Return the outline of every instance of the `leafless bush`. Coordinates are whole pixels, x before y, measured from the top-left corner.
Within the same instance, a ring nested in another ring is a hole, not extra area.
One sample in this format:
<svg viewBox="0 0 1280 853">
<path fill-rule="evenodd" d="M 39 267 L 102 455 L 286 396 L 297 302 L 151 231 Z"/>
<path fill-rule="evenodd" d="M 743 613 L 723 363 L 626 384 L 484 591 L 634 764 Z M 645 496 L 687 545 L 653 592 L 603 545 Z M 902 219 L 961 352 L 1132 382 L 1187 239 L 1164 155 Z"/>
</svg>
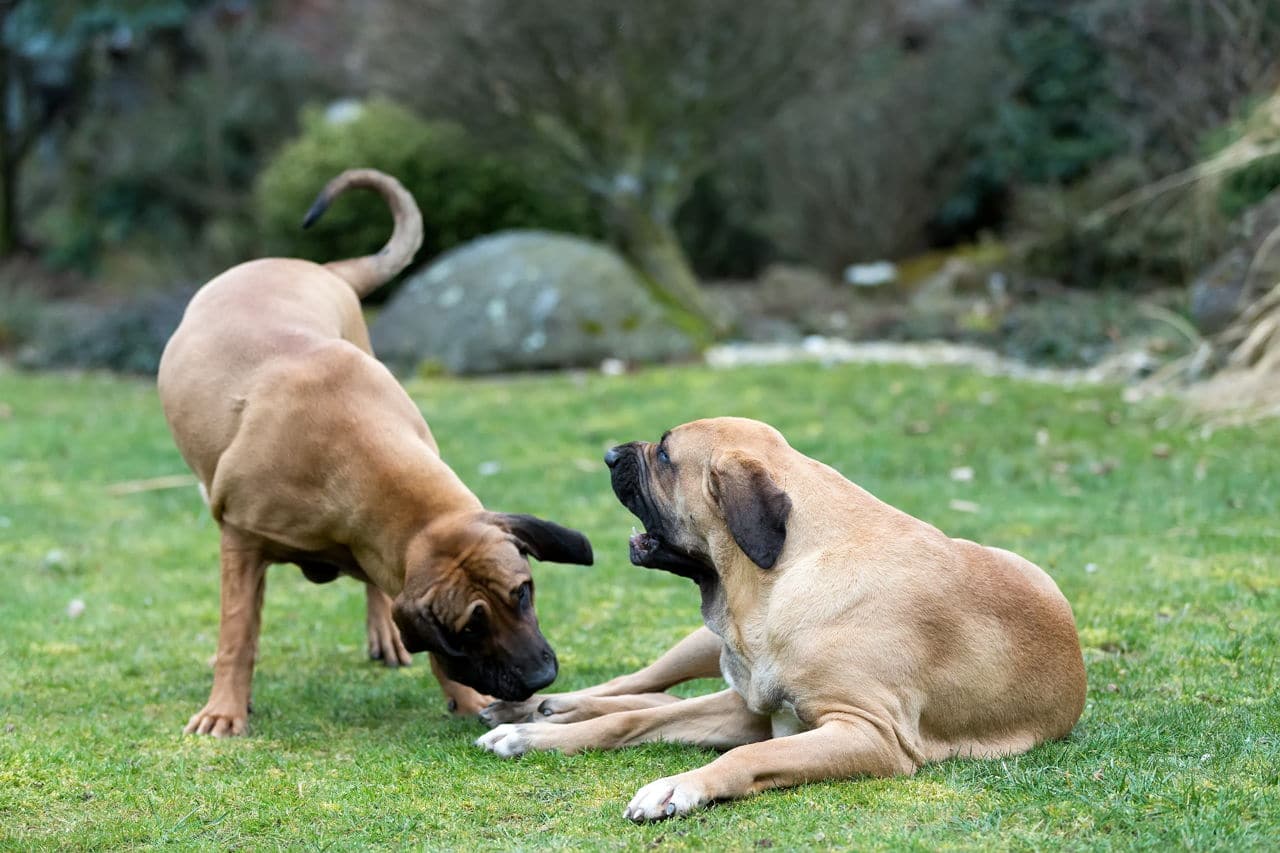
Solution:
<svg viewBox="0 0 1280 853">
<path fill-rule="evenodd" d="M 997 46 L 997 21 L 994 15 L 971 13 L 940 29 L 936 40 L 925 49 L 877 59 L 880 72 L 852 71 L 841 88 L 798 100 L 782 111 L 768 136 L 765 154 L 771 203 L 770 228 L 788 251 L 834 271 L 849 262 L 902 255 L 925 247 L 927 225 L 963 176 L 966 133 L 987 114 L 1004 81 Z"/>
<path fill-rule="evenodd" d="M 861 7 L 883 4 L 886 0 L 701 0 L 695 3 L 667 0 L 378 0 L 376 12 L 364 18 L 367 49 L 363 54 L 375 85 L 428 113 L 446 113 L 484 132 L 533 144 L 559 162 L 594 197 L 618 244 L 668 297 L 692 313 L 706 315 L 706 307 L 672 228 L 672 218 L 697 178 L 722 157 L 738 135 L 758 133 L 790 99 L 811 87 L 829 66 L 834 47 L 844 39 L 846 18 Z"/>
<path fill-rule="evenodd" d="M 1088 0 L 1085 18 L 1090 33 L 1104 46 L 1114 90 L 1126 108 L 1124 125 L 1133 153 L 1157 158 L 1156 169 L 1180 168 L 1200 158 L 1207 134 L 1237 116 L 1244 99 L 1273 85 L 1280 74 L 1280 6 L 1273 0 Z"/>
</svg>

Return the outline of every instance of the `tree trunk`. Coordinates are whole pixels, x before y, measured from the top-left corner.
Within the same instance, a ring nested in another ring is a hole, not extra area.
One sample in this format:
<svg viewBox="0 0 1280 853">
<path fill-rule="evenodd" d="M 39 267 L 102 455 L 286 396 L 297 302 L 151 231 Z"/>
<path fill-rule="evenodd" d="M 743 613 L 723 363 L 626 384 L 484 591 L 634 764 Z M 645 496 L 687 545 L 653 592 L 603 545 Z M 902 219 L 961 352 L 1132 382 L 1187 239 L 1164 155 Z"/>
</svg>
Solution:
<svg viewBox="0 0 1280 853">
<path fill-rule="evenodd" d="M 19 247 L 19 225 L 16 207 L 17 191 L 17 160 L 19 156 L 18 147 L 12 133 L 9 112 L 9 70 L 10 57 L 8 49 L 0 39 L 0 258 L 7 257 Z M 2 32 L 12 4 L 0 2 L 0 32 Z"/>
<path fill-rule="evenodd" d="M 700 286 L 668 217 L 657 216 L 637 199 L 610 199 L 611 212 L 621 249 L 649 281 L 659 299 L 693 318 L 703 331 L 718 335 L 727 330 Z"/>
</svg>

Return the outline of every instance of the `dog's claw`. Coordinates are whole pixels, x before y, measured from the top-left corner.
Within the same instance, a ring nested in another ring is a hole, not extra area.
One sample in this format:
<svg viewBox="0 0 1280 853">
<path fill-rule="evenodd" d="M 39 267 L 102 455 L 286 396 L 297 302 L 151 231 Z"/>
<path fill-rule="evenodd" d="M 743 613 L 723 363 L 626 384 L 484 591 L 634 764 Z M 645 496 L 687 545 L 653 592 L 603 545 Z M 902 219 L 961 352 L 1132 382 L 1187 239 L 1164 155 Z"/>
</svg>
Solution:
<svg viewBox="0 0 1280 853">
<path fill-rule="evenodd" d="M 692 773 L 681 776 L 658 780 L 641 789 L 632 799 L 624 814 L 625 818 L 639 823 L 666 819 L 683 815 L 710 802 L 711 798 Z"/>
</svg>

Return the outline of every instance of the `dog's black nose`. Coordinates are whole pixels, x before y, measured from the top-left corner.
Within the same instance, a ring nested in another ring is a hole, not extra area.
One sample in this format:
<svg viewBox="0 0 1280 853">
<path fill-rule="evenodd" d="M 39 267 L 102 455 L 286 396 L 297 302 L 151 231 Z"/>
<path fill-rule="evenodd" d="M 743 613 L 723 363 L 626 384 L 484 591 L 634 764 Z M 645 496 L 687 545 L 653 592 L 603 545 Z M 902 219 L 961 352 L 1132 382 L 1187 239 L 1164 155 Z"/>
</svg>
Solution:
<svg viewBox="0 0 1280 853">
<path fill-rule="evenodd" d="M 619 447 L 613 447 L 606 451 L 604 458 L 604 462 L 609 468 L 613 468 L 621 457 L 621 453 Z"/>
</svg>

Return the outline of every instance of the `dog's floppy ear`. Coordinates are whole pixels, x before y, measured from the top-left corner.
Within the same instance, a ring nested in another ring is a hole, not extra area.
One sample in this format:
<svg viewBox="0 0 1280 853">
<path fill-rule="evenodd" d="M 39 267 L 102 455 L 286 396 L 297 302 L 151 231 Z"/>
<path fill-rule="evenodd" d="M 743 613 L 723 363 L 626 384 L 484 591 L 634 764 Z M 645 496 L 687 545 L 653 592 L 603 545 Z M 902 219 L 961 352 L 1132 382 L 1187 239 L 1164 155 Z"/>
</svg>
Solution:
<svg viewBox="0 0 1280 853">
<path fill-rule="evenodd" d="M 593 549 L 587 537 L 578 531 L 526 514 L 488 513 L 490 522 L 506 531 L 512 536 L 521 552 L 543 561 L 583 565 L 593 565 Z"/>
<path fill-rule="evenodd" d="M 746 555 L 763 570 L 774 566 L 783 548 L 786 537 L 786 522 L 792 507 L 792 500 L 774 481 L 759 461 L 736 451 L 722 453 L 713 463 L 710 471 L 711 491 L 718 503 L 734 540 Z"/>
</svg>

